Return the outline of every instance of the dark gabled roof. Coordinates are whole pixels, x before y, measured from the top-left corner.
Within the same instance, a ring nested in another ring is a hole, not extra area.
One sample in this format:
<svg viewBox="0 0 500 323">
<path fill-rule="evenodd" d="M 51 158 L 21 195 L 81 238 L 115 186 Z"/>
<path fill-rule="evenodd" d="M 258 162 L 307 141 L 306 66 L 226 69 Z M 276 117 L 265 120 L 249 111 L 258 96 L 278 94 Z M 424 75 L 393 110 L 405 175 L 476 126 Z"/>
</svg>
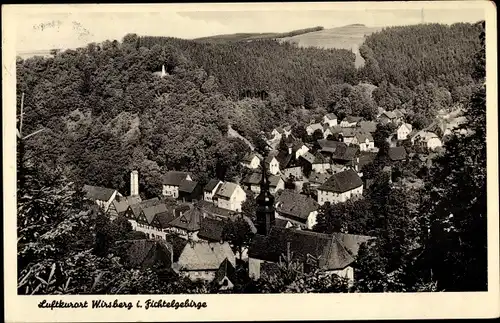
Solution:
<svg viewBox="0 0 500 323">
<path fill-rule="evenodd" d="M 206 192 L 212 192 L 217 186 L 221 181 L 217 179 L 212 179 L 205 185 L 204 190 Z"/>
<path fill-rule="evenodd" d="M 334 153 L 335 151 L 341 147 L 347 147 L 347 145 L 346 144 L 342 142 L 325 139 L 321 139 L 316 142 L 320 145 L 321 151 L 330 153 Z"/>
<path fill-rule="evenodd" d="M 151 224 L 157 214 L 169 212 L 167 207 L 166 204 L 162 203 L 145 208 L 143 208 L 142 211 L 144 214 L 147 220 L 148 224 Z"/>
<path fill-rule="evenodd" d="M 191 174 L 187 172 L 173 171 L 168 171 L 163 177 L 163 184 L 165 185 L 176 186 L 180 186 L 181 182 L 185 180 L 189 174 L 190 177 L 192 175 Z"/>
<path fill-rule="evenodd" d="M 358 143 L 365 143 L 367 138 L 370 141 L 368 142 L 373 142 L 374 140 L 371 134 L 367 132 L 362 131 L 358 131 L 356 135 L 356 137 L 358 141 Z"/>
<path fill-rule="evenodd" d="M 224 221 L 210 218 L 206 217 L 201 219 L 200 226 L 200 230 L 198 233 L 198 237 L 205 240 L 214 241 L 218 242 L 222 240 L 223 234 L 224 225 Z"/>
<path fill-rule="evenodd" d="M 286 228 L 286 226 L 289 222 L 289 220 L 278 218 L 276 218 L 275 221 L 274 227 L 282 228 Z"/>
<path fill-rule="evenodd" d="M 137 216 L 140 214 L 141 210 L 155 205 L 160 203 L 160 200 L 157 198 L 153 198 L 151 199 L 145 200 L 141 202 L 130 206 L 134 215 Z"/>
<path fill-rule="evenodd" d="M 310 164 L 313 164 L 315 162 L 316 158 L 313 154 L 309 152 L 306 152 L 299 157 L 300 158 L 301 158 Z"/>
<path fill-rule="evenodd" d="M 357 122 L 361 121 L 362 119 L 362 117 L 348 116 L 345 119 L 346 121 L 350 123 Z"/>
<path fill-rule="evenodd" d="M 359 160 L 358 165 L 360 169 L 365 166 L 372 163 L 374 160 L 377 154 L 378 153 L 370 152 L 361 152 L 359 156 Z"/>
<path fill-rule="evenodd" d="M 276 211 L 285 216 L 290 216 L 293 220 L 297 220 L 305 223 L 309 216 L 311 212 L 319 210 L 319 204 L 314 200 L 306 195 L 300 194 L 292 190 L 285 189 L 276 200 Z"/>
<path fill-rule="evenodd" d="M 392 111 L 394 113 L 395 117 L 400 118 L 404 116 L 404 115 L 401 110 L 397 109 L 396 109 Z"/>
<path fill-rule="evenodd" d="M 193 193 L 199 182 L 187 180 L 183 180 L 180 184 L 179 187 L 179 191 L 182 192 L 189 193 Z"/>
<path fill-rule="evenodd" d="M 250 163 L 255 157 L 259 158 L 260 161 L 260 159 L 257 155 L 256 153 L 252 152 L 249 153 L 247 153 L 242 160 L 244 162 Z"/>
<path fill-rule="evenodd" d="M 292 166 L 293 158 L 293 154 L 289 154 L 289 153 L 284 151 L 280 151 L 276 157 L 277 161 L 278 159 L 280 169 L 284 169 L 289 167 Z"/>
<path fill-rule="evenodd" d="M 390 147 L 388 152 L 389 158 L 393 161 L 398 161 L 403 160 L 405 159 L 407 155 L 406 151 L 404 147 L 400 146 L 401 147 Z"/>
<path fill-rule="evenodd" d="M 311 183 L 321 184 L 325 183 L 328 179 L 330 175 L 329 175 L 325 173 L 319 173 L 312 171 L 308 179 Z"/>
<path fill-rule="evenodd" d="M 248 185 L 259 185 L 261 180 L 262 174 L 257 172 L 253 172 L 247 176 L 242 180 L 242 183 Z M 267 178 L 269 178 L 270 187 L 275 187 L 279 184 L 280 177 L 275 175 L 271 175 Z"/>
<path fill-rule="evenodd" d="M 112 205 L 114 206 L 117 213 L 120 214 L 126 211 L 130 205 L 138 204 L 142 201 L 140 197 L 141 196 L 136 196 L 122 197 L 118 196 L 113 200 Z"/>
<path fill-rule="evenodd" d="M 171 259 L 173 252 L 173 247 L 164 241 L 142 239 L 140 240 L 135 240 L 119 241 L 118 244 L 125 248 L 125 261 L 129 266 L 136 267 L 150 266 L 156 263 L 162 263 L 166 266 L 172 266 Z"/>
<path fill-rule="evenodd" d="M 340 147 L 332 154 L 332 159 L 340 160 L 345 161 L 353 161 L 356 157 L 359 151 L 359 147 L 342 146 L 338 146 Z"/>
<path fill-rule="evenodd" d="M 107 201 L 111 198 L 115 191 L 114 189 L 88 185 L 84 185 L 83 190 L 86 194 L 86 197 L 94 201 L 100 200 L 101 201 Z"/>
<path fill-rule="evenodd" d="M 337 193 L 343 193 L 359 187 L 363 185 L 363 182 L 357 173 L 353 169 L 350 169 L 337 173 L 333 175 L 324 183 L 317 189 L 320 190 L 329 191 Z"/>
<path fill-rule="evenodd" d="M 306 262 L 311 258 L 317 259 L 319 268 L 325 270 L 335 270 L 342 269 L 354 262 L 358 250 L 361 243 L 366 242 L 373 237 L 361 236 L 336 233 L 329 235 L 302 230 L 298 230 L 273 227 L 268 236 L 257 235 L 253 240 L 248 253 L 249 257 L 272 262 L 278 262 L 281 257 L 287 254 L 288 247 L 293 258 L 301 262 Z"/>
<path fill-rule="evenodd" d="M 238 213 L 234 211 L 221 208 L 218 207 L 212 203 L 204 200 L 200 200 L 197 205 L 202 211 L 202 212 L 217 216 L 225 217 L 229 217 L 233 214 Z"/>
<path fill-rule="evenodd" d="M 236 271 L 234 267 L 228 259 L 226 258 L 221 264 L 219 268 L 216 273 L 214 281 L 219 284 L 222 283 L 223 279 L 226 277 L 233 283 L 235 282 L 236 278 Z"/>
<path fill-rule="evenodd" d="M 384 111 L 386 112 L 382 113 L 383 116 L 384 114 L 387 118 L 392 119 L 396 118 L 396 116 L 394 112 L 390 111 Z"/>
<path fill-rule="evenodd" d="M 161 229 L 167 228 L 170 227 L 170 222 L 174 220 L 175 216 L 173 210 L 169 210 L 167 211 L 156 214 L 156 218 L 158 222 Z"/>
<path fill-rule="evenodd" d="M 191 209 L 175 219 L 171 223 L 170 221 L 170 226 L 192 232 L 200 230 L 200 222 L 203 215 L 201 210 L 197 207 L 190 208 Z"/>
</svg>

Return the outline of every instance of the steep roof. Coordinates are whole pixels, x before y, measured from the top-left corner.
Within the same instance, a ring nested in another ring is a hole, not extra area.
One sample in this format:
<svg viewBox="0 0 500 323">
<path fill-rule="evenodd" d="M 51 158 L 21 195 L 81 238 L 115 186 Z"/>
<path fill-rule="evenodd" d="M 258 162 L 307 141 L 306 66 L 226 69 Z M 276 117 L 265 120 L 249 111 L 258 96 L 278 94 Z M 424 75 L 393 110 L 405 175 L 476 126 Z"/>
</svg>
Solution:
<svg viewBox="0 0 500 323">
<path fill-rule="evenodd" d="M 243 184 L 250 185 L 256 185 L 260 184 L 262 174 L 257 172 L 253 172 L 245 177 L 242 181 Z M 280 181 L 280 177 L 275 175 L 271 175 L 267 178 L 269 179 L 270 187 L 276 187 Z"/>
<path fill-rule="evenodd" d="M 198 233 L 199 238 L 211 241 L 220 241 L 222 240 L 224 225 L 224 221 L 216 219 L 206 217 L 201 219 L 200 226 L 200 230 Z"/>
<path fill-rule="evenodd" d="M 205 185 L 204 190 L 206 192 L 212 192 L 217 186 L 221 181 L 217 179 L 212 179 Z"/>
<path fill-rule="evenodd" d="M 181 229 L 191 232 L 200 231 L 200 223 L 203 216 L 202 211 L 198 207 L 194 207 L 184 213 L 180 216 L 176 218 L 171 222 L 170 221 L 170 226 Z"/>
<path fill-rule="evenodd" d="M 235 256 L 228 243 L 211 243 L 199 241 L 186 244 L 182 252 L 176 265 L 180 270 L 218 270 L 226 257 L 231 264 L 235 265 Z"/>
<path fill-rule="evenodd" d="M 239 185 L 234 183 L 228 182 L 224 182 L 224 183 L 220 185 L 215 194 L 215 196 L 220 197 L 222 197 L 228 199 L 232 196 L 238 187 Z"/>
<path fill-rule="evenodd" d="M 371 134 L 363 131 L 358 131 L 356 135 L 356 137 L 359 143 L 365 143 L 368 138 L 369 142 L 373 142 L 374 140 Z"/>
<path fill-rule="evenodd" d="M 359 127 L 364 131 L 370 133 L 372 133 L 376 131 L 377 123 L 372 121 L 362 121 L 359 123 Z"/>
<path fill-rule="evenodd" d="M 382 115 L 387 117 L 387 118 L 391 119 L 391 120 L 396 118 L 396 116 L 394 112 L 390 111 L 384 111 L 382 114 Z"/>
<path fill-rule="evenodd" d="M 329 113 L 325 115 L 328 119 L 332 120 L 337 119 L 337 116 L 333 113 Z"/>
<path fill-rule="evenodd" d="M 323 127 L 321 123 L 313 123 L 315 124 L 311 124 L 307 126 L 307 128 L 311 128 L 314 131 L 319 130 L 323 130 Z"/>
<path fill-rule="evenodd" d="M 345 161 L 353 161 L 356 157 L 359 151 L 359 147 L 342 146 L 338 146 L 340 147 L 332 154 L 332 159 L 340 160 Z"/>
<path fill-rule="evenodd" d="M 300 156 L 301 157 L 298 157 L 303 159 L 310 164 L 313 164 L 316 158 L 313 154 L 309 152 L 306 152 Z"/>
<path fill-rule="evenodd" d="M 361 121 L 362 119 L 362 117 L 348 116 L 343 119 L 350 123 L 357 122 Z"/>
<path fill-rule="evenodd" d="M 198 182 L 194 181 L 186 180 L 182 180 L 179 186 L 179 190 L 180 192 L 191 193 L 194 191 L 198 184 Z"/>
<path fill-rule="evenodd" d="M 203 213 L 205 213 L 213 215 L 225 217 L 229 217 L 236 212 L 234 211 L 221 208 L 218 207 L 212 203 L 207 201 L 202 200 L 198 202 L 197 206 L 201 209 Z"/>
<path fill-rule="evenodd" d="M 280 169 L 284 169 L 287 168 L 292 165 L 293 154 L 289 154 L 289 153 L 284 151 L 280 151 L 276 158 L 277 159 L 279 163 Z"/>
<path fill-rule="evenodd" d="M 339 233 L 329 234 L 324 234 L 301 230 L 297 230 L 273 227 L 268 236 L 256 236 L 253 241 L 249 249 L 249 257 L 274 262 L 278 262 L 281 256 L 286 255 L 289 248 L 293 258 L 301 262 L 306 262 L 312 257 L 317 259 L 319 268 L 325 270 L 335 270 L 342 269 L 354 262 L 360 245 L 373 237 L 351 235 Z"/>
<path fill-rule="evenodd" d="M 191 174 L 187 172 L 173 171 L 168 171 L 163 177 L 163 184 L 165 185 L 176 186 L 180 186 L 181 182 L 187 178 L 187 176 L 191 176 Z"/>
<path fill-rule="evenodd" d="M 374 160 L 377 154 L 378 153 L 372 152 L 361 152 L 359 156 L 359 158 L 358 165 L 360 169 L 365 166 L 372 163 Z"/>
<path fill-rule="evenodd" d="M 250 163 L 255 157 L 260 158 L 253 152 L 249 152 L 251 153 L 247 153 L 242 160 L 244 162 Z"/>
<path fill-rule="evenodd" d="M 400 146 L 401 147 L 390 147 L 388 151 L 389 158 L 393 161 L 396 161 L 403 160 L 408 156 L 404 147 Z"/>
<path fill-rule="evenodd" d="M 226 277 L 230 280 L 228 281 L 234 282 L 236 279 L 236 272 L 235 268 L 231 262 L 226 258 L 221 264 L 219 268 L 216 273 L 214 281 L 219 284 L 222 282 L 225 277 Z"/>
<path fill-rule="evenodd" d="M 306 195 L 300 194 L 292 190 L 285 189 L 281 194 L 276 201 L 276 209 L 280 214 L 291 217 L 295 220 L 299 220 L 304 223 L 308 218 L 311 212 L 318 210 L 319 204 L 314 200 Z"/>
<path fill-rule="evenodd" d="M 137 216 L 138 216 L 141 211 L 142 210 L 149 207 L 153 206 L 160 203 L 160 200 L 157 198 L 153 198 L 151 199 L 145 200 L 139 203 L 131 205 L 130 206 L 134 215 Z"/>
<path fill-rule="evenodd" d="M 143 208 L 143 212 L 148 222 L 148 224 L 151 224 L 153 220 L 156 215 L 161 213 L 165 213 L 169 211 L 165 203 L 161 203 L 145 208 Z"/>
<path fill-rule="evenodd" d="M 337 173 L 333 175 L 322 185 L 318 189 L 320 190 L 329 191 L 337 193 L 343 193 L 354 189 L 359 187 L 363 185 L 363 183 L 361 179 L 355 171 L 350 169 Z"/>
<path fill-rule="evenodd" d="M 156 214 L 156 218 L 159 224 L 161 229 L 167 228 L 170 227 L 170 222 L 172 222 L 175 218 L 175 216 L 173 210 L 168 210 L 165 212 L 161 212 Z"/>
<path fill-rule="evenodd" d="M 322 184 L 326 182 L 330 175 L 329 175 L 325 173 L 319 173 L 312 171 L 308 179 L 309 181 L 309 182 L 317 184 Z"/>
<path fill-rule="evenodd" d="M 141 196 L 134 196 L 122 197 L 116 196 L 118 197 L 113 200 L 112 204 L 115 208 L 118 214 L 120 214 L 126 211 L 130 205 L 138 204 L 142 201 L 140 197 Z"/>
<path fill-rule="evenodd" d="M 347 147 L 347 145 L 345 143 L 337 141 L 325 139 L 319 139 L 321 140 L 317 140 L 317 142 L 319 145 L 321 149 L 321 151 L 330 153 L 334 153 L 340 147 Z"/>
<path fill-rule="evenodd" d="M 101 187 L 88 185 L 84 185 L 83 190 L 86 194 L 86 197 L 94 201 L 100 200 L 101 201 L 109 201 L 109 200 L 112 196 L 116 190 L 108 188 Z"/>
<path fill-rule="evenodd" d="M 407 128 L 409 132 L 411 132 L 413 128 L 412 129 L 412 125 L 408 123 L 405 123 L 401 125 L 398 129 L 398 130 L 402 128 L 402 127 L 406 127 Z"/>
<path fill-rule="evenodd" d="M 392 111 L 394 113 L 395 117 L 400 118 L 402 118 L 404 115 L 401 110 L 397 109 L 396 109 Z"/>
<path fill-rule="evenodd" d="M 314 164 L 328 164 L 329 162 L 324 156 L 320 154 L 316 154 L 314 157 L 313 165 Z"/>
<path fill-rule="evenodd" d="M 172 261 L 173 251 L 172 246 L 163 241 L 142 239 L 140 240 L 135 240 L 119 241 L 117 244 L 124 248 L 125 254 L 124 260 L 129 266 L 138 267 L 150 266 L 156 263 L 161 263 L 169 267 L 172 265 Z"/>
</svg>

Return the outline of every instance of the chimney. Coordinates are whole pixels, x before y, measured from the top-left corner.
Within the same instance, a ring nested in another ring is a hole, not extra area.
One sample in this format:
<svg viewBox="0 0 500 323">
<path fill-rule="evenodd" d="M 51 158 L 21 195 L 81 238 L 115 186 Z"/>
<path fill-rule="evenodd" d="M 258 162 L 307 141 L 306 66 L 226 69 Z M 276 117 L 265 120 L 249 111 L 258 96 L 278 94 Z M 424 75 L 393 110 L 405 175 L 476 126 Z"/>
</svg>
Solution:
<svg viewBox="0 0 500 323">
<path fill-rule="evenodd" d="M 288 149 L 288 153 L 290 154 L 294 153 L 293 152 L 292 146 L 289 146 Z"/>
<path fill-rule="evenodd" d="M 139 194 L 138 172 L 137 170 L 136 170 L 135 170 L 131 172 L 130 187 L 130 195 L 133 196 L 138 196 Z"/>
</svg>

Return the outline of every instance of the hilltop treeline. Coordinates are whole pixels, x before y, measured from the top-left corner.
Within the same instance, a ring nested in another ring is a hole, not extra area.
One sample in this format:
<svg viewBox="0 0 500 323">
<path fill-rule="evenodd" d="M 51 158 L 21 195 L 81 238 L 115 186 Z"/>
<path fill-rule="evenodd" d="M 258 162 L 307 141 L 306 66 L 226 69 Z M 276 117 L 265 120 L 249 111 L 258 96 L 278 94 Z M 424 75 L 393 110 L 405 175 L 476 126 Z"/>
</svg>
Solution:
<svg viewBox="0 0 500 323">
<path fill-rule="evenodd" d="M 214 43 L 241 42 L 254 41 L 261 40 L 283 38 L 287 37 L 291 37 L 308 33 L 313 32 L 320 31 L 324 29 L 321 25 L 316 27 L 294 30 L 289 32 L 279 33 L 238 33 L 234 34 L 220 35 L 205 37 L 194 39 L 196 41 Z"/>
</svg>

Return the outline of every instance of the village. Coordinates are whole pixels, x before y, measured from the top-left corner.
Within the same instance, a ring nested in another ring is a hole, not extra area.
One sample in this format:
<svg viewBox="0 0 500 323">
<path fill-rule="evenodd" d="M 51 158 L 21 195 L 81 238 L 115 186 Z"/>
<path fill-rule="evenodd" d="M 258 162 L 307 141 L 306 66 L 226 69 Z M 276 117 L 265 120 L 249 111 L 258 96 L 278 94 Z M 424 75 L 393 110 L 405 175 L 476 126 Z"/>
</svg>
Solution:
<svg viewBox="0 0 500 323">
<path fill-rule="evenodd" d="M 231 288 L 234 284 L 237 262 L 244 263 L 250 279 L 258 279 L 263 273 L 270 272 L 284 255 L 293 253 L 305 272 L 313 264 L 323 272 L 339 275 L 352 283 L 355 278 L 355 260 L 360 245 L 376 237 L 342 233 L 326 234 L 314 232 L 318 214 L 324 206 L 363 198 L 363 192 L 371 183 L 363 177 L 363 168 L 373 162 L 379 152 L 373 137 L 378 125 L 392 125 L 393 132 L 386 138 L 389 161 L 382 170 L 388 173 L 391 184 L 419 188 L 424 184 L 417 178 L 394 177 L 391 168 L 414 161 L 428 166 L 442 148 L 447 136 L 456 130 L 464 120 L 460 110 L 449 112 L 442 111 L 431 125 L 418 131 L 405 121 L 405 109 L 389 111 L 379 108 L 376 121 L 366 121 L 359 117 L 347 116 L 340 121 L 334 113 L 327 113 L 322 119 L 304 126 L 311 142 L 304 142 L 292 135 L 291 125 L 284 125 L 262 135 L 268 146 L 266 156 L 254 150 L 240 162 L 247 171 L 239 183 L 211 179 L 204 187 L 192 179 L 194 174 L 174 170 L 164 173 L 162 180 L 162 196 L 146 200 L 141 199 L 139 189 L 139 173 L 135 170 L 130 173 L 130 191 L 128 195 L 114 189 L 85 185 L 84 190 L 88 198 L 96 203 L 112 220 L 122 216 L 129 221 L 133 230 L 145 233 L 147 239 L 133 240 L 128 246 L 129 262 L 134 266 L 149 266 L 160 258 L 159 254 L 167 255 L 162 264 L 177 273 L 194 281 L 201 280 L 218 284 L 222 290 Z M 237 248 L 224 238 L 223 230 L 229 221 L 245 221 L 254 236 L 248 246 Z M 243 213 L 244 203 L 255 198 L 256 209 L 253 217 Z"/>
</svg>

